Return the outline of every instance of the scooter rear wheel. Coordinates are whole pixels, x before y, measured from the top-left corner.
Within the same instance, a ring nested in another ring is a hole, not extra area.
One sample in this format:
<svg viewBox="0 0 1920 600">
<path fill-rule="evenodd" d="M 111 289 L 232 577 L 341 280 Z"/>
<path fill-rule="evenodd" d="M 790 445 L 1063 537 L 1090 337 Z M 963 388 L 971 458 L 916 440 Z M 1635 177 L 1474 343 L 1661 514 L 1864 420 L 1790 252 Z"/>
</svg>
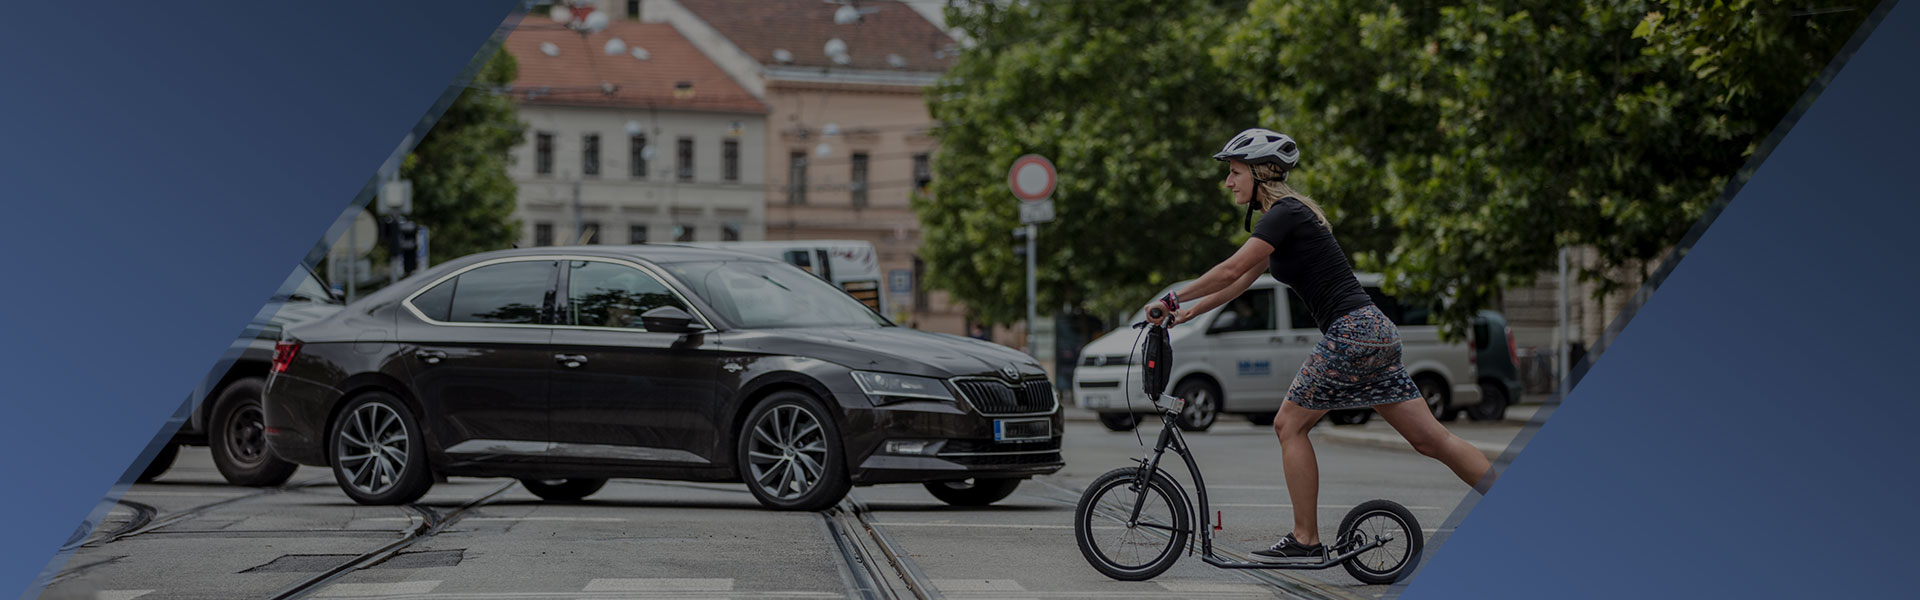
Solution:
<svg viewBox="0 0 1920 600">
<path fill-rule="evenodd" d="M 1424 534 L 1417 520 L 1403 505 L 1387 500 L 1371 500 L 1352 509 L 1342 520 L 1334 553 L 1342 554 L 1385 536 L 1391 536 L 1391 541 L 1356 555 L 1342 563 L 1343 568 L 1356 579 L 1364 583 L 1376 585 L 1395 583 L 1410 574 L 1422 551 Z"/>
<path fill-rule="evenodd" d="M 1140 486 L 1140 468 L 1129 467 L 1107 472 L 1088 486 L 1076 508 L 1075 523 L 1076 540 L 1084 556 L 1093 567 L 1114 580 L 1143 581 L 1160 575 L 1175 563 L 1186 546 L 1192 529 L 1190 508 L 1181 490 L 1164 472 L 1156 471 Z M 1127 523 L 1137 501 L 1141 503 L 1140 519 L 1131 527 Z"/>
</svg>

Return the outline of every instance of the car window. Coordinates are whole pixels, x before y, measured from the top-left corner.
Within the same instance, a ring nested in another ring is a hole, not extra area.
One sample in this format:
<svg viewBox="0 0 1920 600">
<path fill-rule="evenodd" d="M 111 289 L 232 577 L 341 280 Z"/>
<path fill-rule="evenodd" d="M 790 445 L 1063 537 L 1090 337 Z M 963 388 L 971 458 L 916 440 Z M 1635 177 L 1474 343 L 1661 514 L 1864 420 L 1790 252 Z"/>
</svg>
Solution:
<svg viewBox="0 0 1920 600">
<path fill-rule="evenodd" d="M 781 263 L 757 261 L 671 263 L 667 268 L 727 321 L 745 329 L 808 327 L 879 327 L 891 324 L 844 291 L 801 270 Z"/>
<path fill-rule="evenodd" d="M 1372 300 L 1392 322 L 1399 326 L 1411 326 L 1430 325 L 1433 311 L 1432 307 L 1408 306 L 1401 303 L 1397 298 L 1387 295 L 1379 287 L 1367 286 L 1365 290 Z"/>
<path fill-rule="evenodd" d="M 1249 331 L 1269 331 L 1274 329 L 1274 292 L 1271 288 L 1249 290 L 1243 293 L 1220 309 L 1207 333 L 1219 333 Z"/>
<path fill-rule="evenodd" d="M 458 276 L 451 300 L 448 321 L 455 322 L 537 324 L 551 286 L 555 263 L 550 261 L 521 261 L 496 264 L 474 269 Z"/>
<path fill-rule="evenodd" d="M 649 274 L 629 266 L 597 261 L 572 261 L 569 275 L 568 324 L 583 326 L 644 329 L 639 315 L 656 308 L 668 305 L 688 311 L 687 306 L 664 284 Z"/>
<path fill-rule="evenodd" d="M 1290 328 L 1295 329 L 1318 329 L 1317 325 L 1310 312 L 1303 297 L 1297 291 L 1287 287 Z"/>
<path fill-rule="evenodd" d="M 458 279 L 457 277 L 445 281 L 412 299 L 412 305 L 428 318 L 438 321 L 450 321 L 451 303 Z"/>
</svg>

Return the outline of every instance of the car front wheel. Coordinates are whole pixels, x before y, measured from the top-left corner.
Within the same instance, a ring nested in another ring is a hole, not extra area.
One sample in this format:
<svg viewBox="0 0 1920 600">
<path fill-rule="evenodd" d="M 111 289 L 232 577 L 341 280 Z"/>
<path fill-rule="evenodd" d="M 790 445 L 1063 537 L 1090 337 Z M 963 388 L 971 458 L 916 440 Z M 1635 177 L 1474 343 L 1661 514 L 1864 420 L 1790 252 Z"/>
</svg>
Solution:
<svg viewBox="0 0 1920 600">
<path fill-rule="evenodd" d="M 786 391 L 777 393 L 755 407 L 748 417 L 737 441 L 737 468 L 753 494 L 765 507 L 783 510 L 821 510 L 839 503 L 852 487 L 847 471 L 842 443 L 836 425 L 823 405 L 812 397 L 798 392 Z"/>
</svg>

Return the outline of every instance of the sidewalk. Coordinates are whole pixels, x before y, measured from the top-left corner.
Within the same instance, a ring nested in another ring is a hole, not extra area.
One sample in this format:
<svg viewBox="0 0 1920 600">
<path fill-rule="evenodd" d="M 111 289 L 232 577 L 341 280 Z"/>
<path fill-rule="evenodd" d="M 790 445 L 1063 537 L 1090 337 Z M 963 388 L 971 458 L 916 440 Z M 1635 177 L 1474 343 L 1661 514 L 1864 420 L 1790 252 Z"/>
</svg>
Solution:
<svg viewBox="0 0 1920 600">
<path fill-rule="evenodd" d="M 1529 395 L 1523 400 L 1524 404 L 1509 407 L 1505 420 L 1498 422 L 1473 422 L 1463 415 L 1456 421 L 1444 424 L 1453 432 L 1473 445 L 1490 459 L 1496 459 L 1542 406 L 1540 402 L 1546 397 Z M 1321 439 L 1342 443 L 1377 447 L 1412 452 L 1412 447 L 1382 419 L 1376 415 L 1362 426 L 1337 426 L 1324 421 L 1314 429 L 1314 435 Z M 1095 412 L 1074 406 L 1062 405 L 1065 420 L 1093 422 L 1098 420 Z M 1222 415 L 1219 425 L 1244 419 L 1236 415 Z"/>
</svg>

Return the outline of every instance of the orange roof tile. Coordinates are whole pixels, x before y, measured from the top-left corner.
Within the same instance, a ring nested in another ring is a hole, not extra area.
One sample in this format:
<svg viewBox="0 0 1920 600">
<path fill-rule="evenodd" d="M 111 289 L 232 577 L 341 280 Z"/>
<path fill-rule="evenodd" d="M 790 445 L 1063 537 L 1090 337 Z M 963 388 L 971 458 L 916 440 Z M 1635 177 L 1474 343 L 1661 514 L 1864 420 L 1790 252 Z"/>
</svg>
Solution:
<svg viewBox="0 0 1920 600">
<path fill-rule="evenodd" d="M 855 4 L 862 10 L 872 10 L 857 24 L 837 25 L 833 17 L 839 5 L 818 0 L 680 0 L 681 4 L 763 65 L 791 64 L 797 66 L 926 72 L 944 72 L 954 60 L 944 52 L 955 44 L 951 38 L 908 5 L 895 1 L 861 0 Z M 825 52 L 827 42 L 837 38 L 847 44 L 850 65 L 838 65 Z M 775 49 L 785 49 L 793 54 L 793 63 L 781 63 L 774 58 Z M 906 66 L 900 69 L 889 62 L 889 55 L 900 55 Z"/>
<path fill-rule="evenodd" d="M 506 49 L 518 60 L 518 76 L 513 84 L 514 96 L 522 102 L 553 105 L 630 107 L 765 114 L 769 108 L 739 85 L 670 25 L 617 20 L 600 32 L 586 36 L 536 16 L 530 16 L 504 42 Z M 617 37 L 628 49 L 612 56 L 605 52 L 606 44 Z M 542 52 L 542 43 L 552 43 L 559 51 L 556 57 Z M 692 94 L 676 94 L 677 84 L 691 84 Z M 636 47 L 645 50 L 649 59 L 640 61 L 632 53 Z M 612 93 L 606 92 L 602 84 L 611 84 Z"/>
</svg>

